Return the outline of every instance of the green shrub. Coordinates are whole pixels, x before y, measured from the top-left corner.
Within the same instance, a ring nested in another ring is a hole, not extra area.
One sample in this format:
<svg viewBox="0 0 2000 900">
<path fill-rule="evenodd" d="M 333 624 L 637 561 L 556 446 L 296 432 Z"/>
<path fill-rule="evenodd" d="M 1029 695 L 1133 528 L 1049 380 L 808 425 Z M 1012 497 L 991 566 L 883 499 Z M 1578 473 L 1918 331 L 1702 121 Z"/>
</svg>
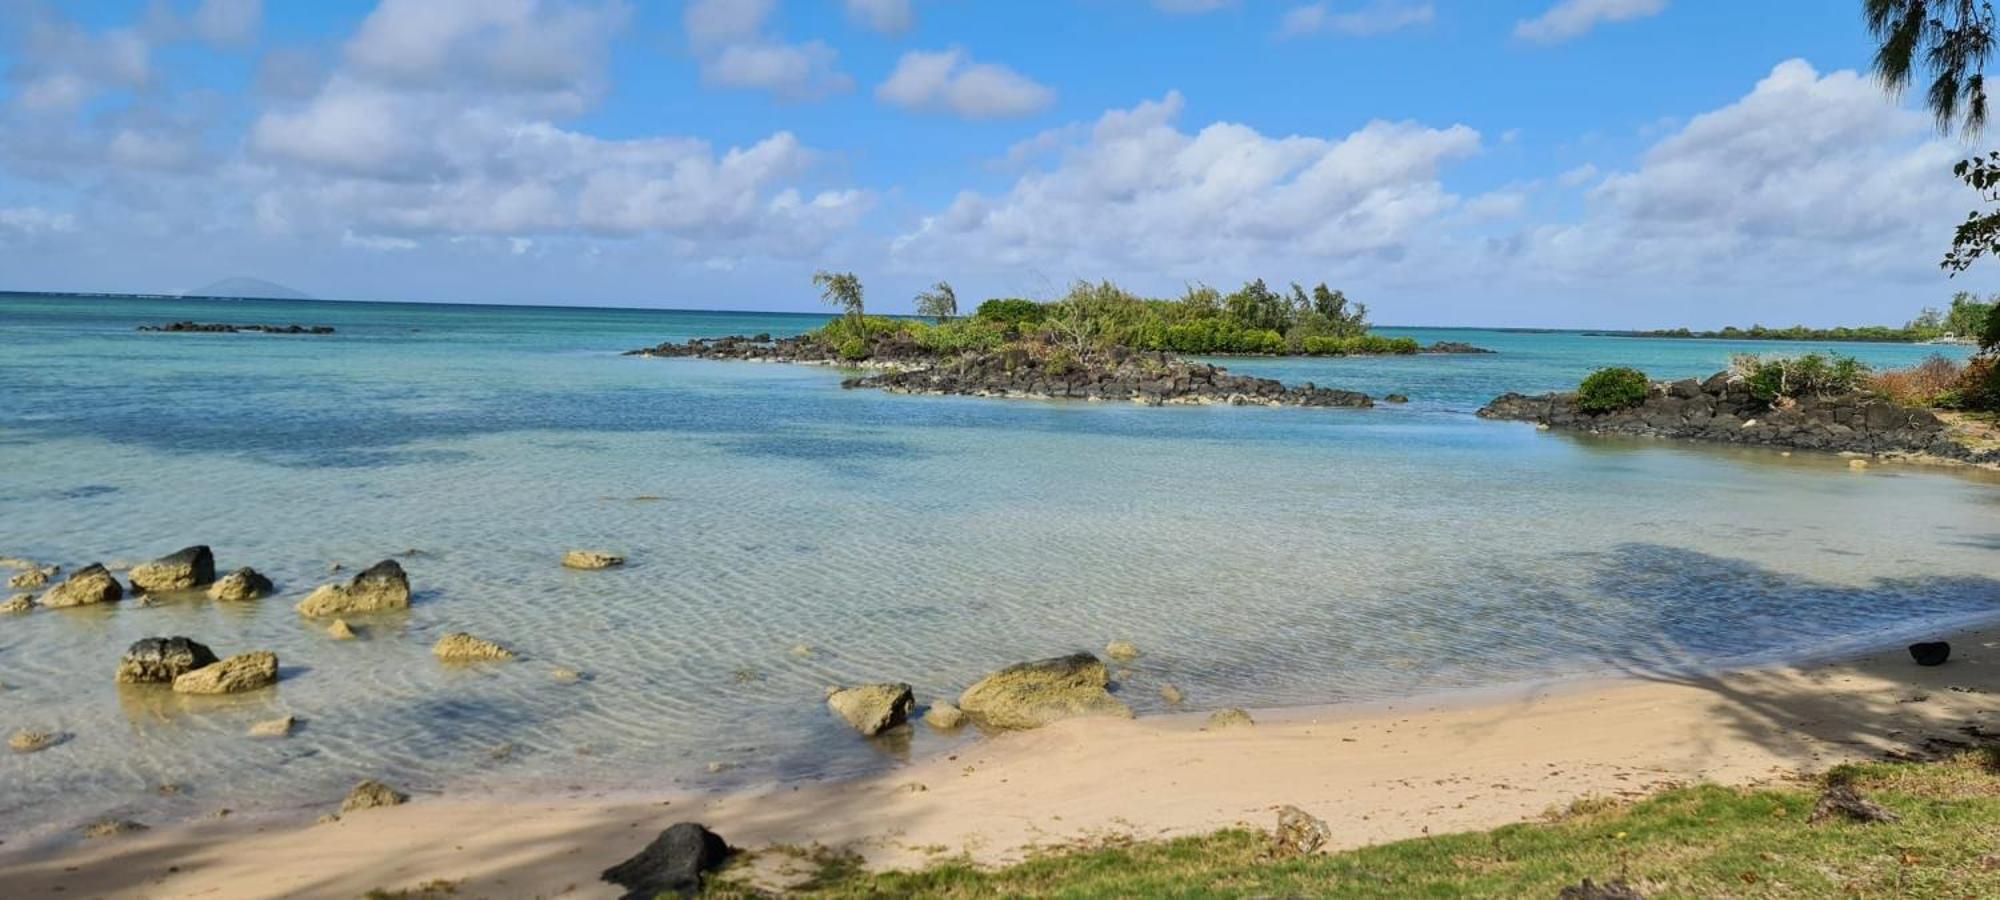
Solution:
<svg viewBox="0 0 2000 900">
<path fill-rule="evenodd" d="M 1042 367 L 1047 374 L 1058 377 L 1067 375 L 1076 370 L 1077 366 L 1077 361 L 1074 355 L 1066 349 L 1058 349 L 1053 351 L 1044 359 Z"/>
<path fill-rule="evenodd" d="M 1635 407 L 1645 402 L 1650 386 L 1650 381 L 1645 373 L 1627 366 L 1598 369 L 1581 382 L 1576 400 L 1577 409 L 1591 413 L 1606 413 Z"/>
<path fill-rule="evenodd" d="M 837 344 L 837 352 L 841 359 L 852 361 L 866 360 L 870 355 L 869 343 L 861 337 L 849 337 Z"/>
<path fill-rule="evenodd" d="M 1420 345 L 1414 338 L 1391 338 L 1374 335 L 1360 335 L 1351 337 L 1309 336 L 1300 339 L 1295 344 L 1297 351 L 1309 355 L 1320 356 L 1414 354 L 1420 351 Z"/>
<path fill-rule="evenodd" d="M 1869 373 L 1868 368 L 1852 357 L 1814 353 L 1796 357 L 1741 355 L 1732 360 L 1732 371 L 1748 385 L 1753 396 L 1768 404 L 1814 397 L 1826 397 L 1853 392 L 1863 387 Z"/>
<path fill-rule="evenodd" d="M 982 320 L 1010 325 L 1029 325 L 1041 322 L 1046 316 L 1046 310 L 1043 304 L 1028 299 L 991 299 L 982 303 L 976 311 L 975 317 Z"/>
</svg>

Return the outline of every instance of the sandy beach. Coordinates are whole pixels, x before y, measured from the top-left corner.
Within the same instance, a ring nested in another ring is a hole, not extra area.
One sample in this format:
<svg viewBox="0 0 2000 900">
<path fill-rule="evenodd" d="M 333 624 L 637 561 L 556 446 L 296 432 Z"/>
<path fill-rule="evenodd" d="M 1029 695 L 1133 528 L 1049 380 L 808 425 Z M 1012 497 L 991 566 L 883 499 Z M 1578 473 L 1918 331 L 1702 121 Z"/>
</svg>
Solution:
<svg viewBox="0 0 2000 900">
<path fill-rule="evenodd" d="M 1942 668 L 1918 668 L 1900 647 L 1836 661 L 1704 675 L 1675 674 L 1670 666 L 1648 667 L 1616 681 L 1526 686 L 1425 703 L 1262 712 L 1255 726 L 1205 731 L 1202 716 L 1070 721 L 1036 731 L 998 735 L 959 752 L 860 780 L 767 787 L 719 796 L 635 793 L 503 801 L 490 798 L 430 797 L 317 825 L 299 816 L 225 817 L 61 846 L 0 848 L 0 878 L 10 897 L 349 897 L 441 879 L 457 882 L 460 896 L 616 896 L 595 874 L 631 854 L 668 823 L 696 819 L 743 848 L 816 844 L 858 851 L 874 866 L 909 867 L 959 853 L 989 864 L 1014 860 L 1040 847 L 1110 838 L 1172 836 L 1240 825 L 1267 826 L 1274 806 L 1294 803 L 1328 820 L 1339 848 L 1518 822 L 1585 796 L 1638 796 L 1668 784 L 1702 780 L 1745 785 L 1811 773 L 1844 761 L 1949 750 L 2000 707 L 2000 627 L 1953 635 L 1954 659 Z"/>
</svg>

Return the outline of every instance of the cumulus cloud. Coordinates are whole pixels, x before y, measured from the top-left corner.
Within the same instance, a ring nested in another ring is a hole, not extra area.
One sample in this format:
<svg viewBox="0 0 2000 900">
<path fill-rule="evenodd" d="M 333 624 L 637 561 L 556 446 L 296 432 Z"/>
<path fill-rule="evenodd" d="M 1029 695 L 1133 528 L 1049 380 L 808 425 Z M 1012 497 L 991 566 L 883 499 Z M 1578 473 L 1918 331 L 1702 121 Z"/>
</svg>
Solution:
<svg viewBox="0 0 2000 900">
<path fill-rule="evenodd" d="M 725 87 L 768 91 L 784 99 L 798 101 L 818 99 L 852 89 L 852 78 L 838 70 L 838 52 L 821 41 L 787 42 L 772 33 L 768 23 L 775 9 L 775 0 L 692 0 L 683 11 L 683 28 L 698 59 L 703 83 Z"/>
<path fill-rule="evenodd" d="M 875 91 L 879 100 L 912 111 L 946 113 L 969 119 L 979 119 L 1026 116 L 1047 108 L 1054 100 L 1054 91 L 1003 65 L 974 62 L 962 48 L 933 52 L 912 51 L 903 55 L 894 71 Z"/>
<path fill-rule="evenodd" d="M 1244 125 L 1218 122 L 1191 132 L 1178 127 L 1185 100 L 1176 92 L 1128 109 L 1109 111 L 1084 129 L 1060 129 L 1054 164 L 1023 175 L 1002 195 L 963 192 L 951 204 L 893 242 L 896 256 L 912 263 L 949 261 L 968 266 L 1038 266 L 1085 274 L 1130 271 L 1178 272 L 1197 262 L 1212 275 L 1220 260 L 1295 257 L 1338 259 L 1398 257 L 1437 218 L 1459 203 L 1438 179 L 1444 166 L 1480 151 L 1480 135 L 1464 125 L 1440 129 L 1379 120 L 1343 137 L 1268 136 Z"/>
<path fill-rule="evenodd" d="M 1586 34 L 1602 24 L 1633 20 L 1658 15 L 1666 9 L 1669 0 L 1560 0 L 1539 16 L 1517 22 L 1514 33 L 1517 38 L 1537 43 L 1548 44 L 1560 43 Z"/>
<path fill-rule="evenodd" d="M 845 5 L 849 16 L 869 28 L 887 34 L 898 34 L 908 30 L 914 22 L 913 0 L 846 0 Z"/>
<path fill-rule="evenodd" d="M 1436 20 L 1435 6 L 1429 2 L 1418 3 L 1407 0 L 1371 0 L 1366 4 L 1345 12 L 1336 11 L 1328 1 L 1297 6 L 1287 11 L 1280 21 L 1279 34 L 1282 38 L 1301 37 L 1323 33 L 1334 33 L 1355 36 L 1377 35 L 1429 24 Z"/>
<path fill-rule="evenodd" d="M 221 46 L 235 46 L 248 43 L 255 38 L 262 24 L 262 0 L 201 0 L 191 17 L 191 26 L 202 40 Z"/>
</svg>

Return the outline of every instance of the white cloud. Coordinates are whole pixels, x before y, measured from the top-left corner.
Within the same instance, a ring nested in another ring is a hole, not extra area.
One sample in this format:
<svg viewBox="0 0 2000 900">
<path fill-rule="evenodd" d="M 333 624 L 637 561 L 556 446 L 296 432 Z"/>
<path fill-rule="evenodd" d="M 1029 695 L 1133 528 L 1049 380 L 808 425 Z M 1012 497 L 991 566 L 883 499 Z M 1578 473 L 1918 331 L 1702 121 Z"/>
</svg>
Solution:
<svg viewBox="0 0 2000 900">
<path fill-rule="evenodd" d="M 1322 259 L 1395 258 L 1436 219 L 1459 204 L 1438 179 L 1445 165 L 1480 151 L 1479 133 L 1461 125 L 1438 130 L 1410 123 L 1373 122 L 1343 138 L 1270 137 L 1241 124 L 1215 123 L 1191 133 L 1176 127 L 1185 103 L 1177 92 L 1126 110 L 1108 111 L 1089 127 L 1051 132 L 1065 137 L 1052 167 L 1026 173 L 999 197 L 967 192 L 894 242 L 897 257 L 914 265 L 947 262 L 969 267 L 1046 267 L 1086 276 L 1139 270 L 1212 277 L 1232 260 L 1309 257 Z"/>
<path fill-rule="evenodd" d="M 888 34 L 898 34 L 908 30 L 914 22 L 913 0 L 845 0 L 845 5 L 849 16 L 876 31 Z"/>
<path fill-rule="evenodd" d="M 1516 190 L 1504 190 L 1491 192 L 1474 197 L 1464 203 L 1461 212 L 1465 221 L 1476 224 L 1517 218 L 1523 215 L 1527 209 L 1528 197 L 1526 193 Z"/>
<path fill-rule="evenodd" d="M 54 213 L 38 207 L 0 207 L 0 234 L 10 233 L 23 236 L 29 236 L 53 232 L 71 232 L 77 230 L 75 216 L 69 213 Z"/>
<path fill-rule="evenodd" d="M 1519 21 L 1513 31 L 1517 38 L 1537 43 L 1548 44 L 1558 43 L 1582 36 L 1602 24 L 1633 20 L 1658 15 L 1666 9 L 1669 0 L 1560 0 L 1536 18 Z"/>
<path fill-rule="evenodd" d="M 768 91 L 787 100 L 812 100 L 851 90 L 854 81 L 837 68 L 838 52 L 820 40 L 792 44 L 773 35 L 768 26 L 775 7 L 774 0 L 692 0 L 683 11 L 683 28 L 698 59 L 703 83 L 725 87 Z"/>
<path fill-rule="evenodd" d="M 1280 21 L 1279 33 L 1281 37 L 1300 37 L 1329 32 L 1355 36 L 1377 35 L 1429 24 L 1436 20 L 1435 6 L 1427 2 L 1419 3 L 1406 0 L 1370 0 L 1366 3 L 1346 12 L 1337 12 L 1329 1 L 1297 6 L 1287 11 Z"/>
<path fill-rule="evenodd" d="M 683 26 L 690 44 L 699 49 L 721 46 L 732 42 L 755 37 L 763 28 L 775 6 L 775 0 L 690 0 L 683 12 Z"/>
<path fill-rule="evenodd" d="M 546 94 L 554 101 L 575 107 L 583 104 L 603 61 L 591 55 L 623 25 L 629 12 L 622 2 L 573 3 L 555 0 L 382 0 L 344 48 L 353 72 L 380 81 L 425 88 L 471 87 Z"/>
<path fill-rule="evenodd" d="M 255 38 L 262 24 L 262 0 L 201 0 L 190 20 L 195 33 L 203 40 L 221 46 L 235 46 L 247 43 Z"/>
<path fill-rule="evenodd" d="M 1054 100 L 1054 91 L 1003 65 L 974 62 L 963 49 L 955 48 L 934 52 L 913 51 L 903 55 L 893 73 L 875 91 L 881 101 L 914 111 L 947 113 L 969 119 L 979 119 L 1024 116 L 1046 109 Z"/>
</svg>

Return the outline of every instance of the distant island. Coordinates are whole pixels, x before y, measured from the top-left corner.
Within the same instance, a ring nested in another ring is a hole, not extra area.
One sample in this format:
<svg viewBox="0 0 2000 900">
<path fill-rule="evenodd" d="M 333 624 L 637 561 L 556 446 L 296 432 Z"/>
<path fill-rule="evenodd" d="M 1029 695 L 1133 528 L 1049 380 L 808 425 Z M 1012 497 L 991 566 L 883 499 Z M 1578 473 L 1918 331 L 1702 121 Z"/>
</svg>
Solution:
<svg viewBox="0 0 2000 900">
<path fill-rule="evenodd" d="M 1685 328 L 1638 331 L 1611 331 L 1589 332 L 1592 336 L 1652 338 L 1786 341 L 1975 344 L 1995 304 L 1995 299 L 1981 300 L 1969 293 L 1962 292 L 1955 296 L 1947 311 L 1927 307 L 1914 319 L 1900 327 L 1882 325 L 1849 327 L 1813 328 L 1802 325 L 1780 328 L 1755 325 L 1745 328 L 1731 326 L 1718 330 L 1696 331 Z"/>
<path fill-rule="evenodd" d="M 184 292 L 181 296 L 191 298 L 305 300 L 313 299 L 310 295 L 290 287 L 266 280 L 247 276 L 235 276 L 216 281 L 195 289 Z"/>
</svg>

